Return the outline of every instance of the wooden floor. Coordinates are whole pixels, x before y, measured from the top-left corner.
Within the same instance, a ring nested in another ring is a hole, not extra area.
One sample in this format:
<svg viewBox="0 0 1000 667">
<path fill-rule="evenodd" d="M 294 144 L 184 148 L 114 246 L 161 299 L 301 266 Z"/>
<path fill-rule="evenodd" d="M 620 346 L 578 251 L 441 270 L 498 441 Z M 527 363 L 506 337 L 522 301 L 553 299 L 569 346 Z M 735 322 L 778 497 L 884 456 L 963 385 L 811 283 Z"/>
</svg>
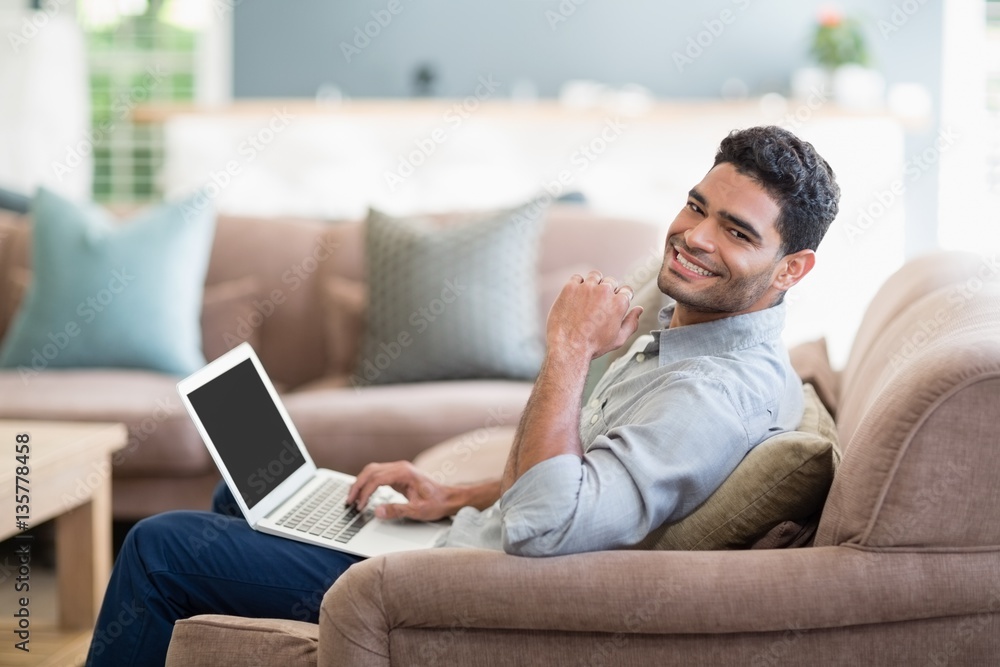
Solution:
<svg viewBox="0 0 1000 667">
<path fill-rule="evenodd" d="M 11 577 L 13 558 L 6 544 L 0 543 L 0 666 L 75 667 L 82 666 L 91 636 L 91 631 L 61 632 L 57 630 L 56 583 L 55 573 L 51 566 L 33 559 L 30 577 L 30 640 L 28 646 L 30 651 L 26 653 L 13 647 L 18 640 L 13 631 L 16 625 L 13 615 L 17 610 L 15 603 L 14 581 Z"/>
</svg>

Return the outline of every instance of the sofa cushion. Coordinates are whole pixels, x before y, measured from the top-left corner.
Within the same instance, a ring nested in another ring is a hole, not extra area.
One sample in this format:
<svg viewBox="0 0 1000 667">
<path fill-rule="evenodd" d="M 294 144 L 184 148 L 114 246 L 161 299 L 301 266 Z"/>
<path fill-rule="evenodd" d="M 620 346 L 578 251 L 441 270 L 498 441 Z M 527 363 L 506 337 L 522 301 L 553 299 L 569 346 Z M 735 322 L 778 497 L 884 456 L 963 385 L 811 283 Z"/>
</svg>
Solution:
<svg viewBox="0 0 1000 667">
<path fill-rule="evenodd" d="M 258 283 L 254 275 L 241 278 L 206 286 L 203 297 L 201 317 L 202 349 L 207 362 L 212 361 L 242 342 L 250 342 L 254 347 L 259 345 L 259 328 L 254 325 L 259 314 L 252 304 L 259 293 Z M 10 285 L 8 294 L 14 308 L 18 308 L 31 282 L 31 270 L 12 266 L 9 272 Z"/>
<path fill-rule="evenodd" d="M 254 302 L 260 293 L 258 280 L 252 275 L 207 286 L 204 293 L 201 320 L 203 353 L 207 361 L 211 362 L 229 350 L 243 342 L 248 342 L 255 348 L 259 346 L 260 330 L 258 326 L 254 326 L 263 315 L 254 307 Z"/>
<path fill-rule="evenodd" d="M 374 461 L 410 460 L 423 450 L 456 435 L 482 428 L 489 429 L 516 425 L 531 392 L 532 383 L 509 380 L 470 380 L 421 383 L 418 388 L 406 383 L 353 388 L 345 377 L 331 378 L 305 385 L 282 396 L 282 401 L 316 464 L 356 475 L 365 464 Z"/>
<path fill-rule="evenodd" d="M 813 388 L 804 384 L 805 410 L 799 430 L 773 436 L 752 449 L 726 481 L 694 512 L 678 522 L 666 524 L 653 531 L 639 548 L 677 550 L 707 550 L 747 548 L 785 520 L 808 519 L 822 509 L 840 458 L 835 425 Z"/>
<path fill-rule="evenodd" d="M 826 341 L 824 337 L 815 340 L 799 344 L 789 349 L 789 355 L 792 366 L 803 382 L 807 382 L 813 386 L 818 396 L 832 416 L 836 418 L 838 404 L 839 386 L 839 375 L 832 367 L 829 360 Z"/>
<path fill-rule="evenodd" d="M 167 667 L 217 667 L 223 665 L 279 665 L 283 667 L 316 667 L 320 628 L 317 624 L 288 620 L 243 618 L 219 615 L 202 615 L 177 621 L 174 627 L 165 663 Z"/>
<path fill-rule="evenodd" d="M 330 375 L 343 375 L 351 372 L 360 352 L 360 345 L 364 334 L 368 300 L 368 291 L 366 283 L 333 275 L 327 278 L 323 283 L 322 304 L 327 351 Z M 584 275 L 591 269 L 586 265 L 579 264 L 561 268 L 539 276 L 538 281 L 538 310 L 540 323 L 546 322 L 549 310 L 569 278 L 575 273 Z"/>
<path fill-rule="evenodd" d="M 23 374 L 37 374 L 49 368 L 95 367 L 145 368 L 182 376 L 204 365 L 199 317 L 214 222 L 210 209 L 189 214 L 182 204 L 160 206 L 121 226 L 114 225 L 107 214 L 96 207 L 81 207 L 43 188 L 33 200 L 33 281 L 0 350 L 0 366 L 19 369 Z"/>
<path fill-rule="evenodd" d="M 515 209 L 476 217 L 443 226 L 434 225 L 428 218 L 397 219 L 372 210 L 366 224 L 366 248 L 369 301 L 361 354 L 352 380 L 359 385 L 467 378 L 534 378 L 539 368 L 544 350 L 537 310 L 538 243 L 545 207 L 536 201 Z"/>
<path fill-rule="evenodd" d="M 127 447 L 114 454 L 115 475 L 183 476 L 208 474 L 216 469 L 176 392 L 176 378 L 158 372 L 124 369 L 50 369 L 26 380 L 15 370 L 0 371 L 0 418 L 25 420 L 90 421 L 123 422 L 129 434 Z"/>
</svg>

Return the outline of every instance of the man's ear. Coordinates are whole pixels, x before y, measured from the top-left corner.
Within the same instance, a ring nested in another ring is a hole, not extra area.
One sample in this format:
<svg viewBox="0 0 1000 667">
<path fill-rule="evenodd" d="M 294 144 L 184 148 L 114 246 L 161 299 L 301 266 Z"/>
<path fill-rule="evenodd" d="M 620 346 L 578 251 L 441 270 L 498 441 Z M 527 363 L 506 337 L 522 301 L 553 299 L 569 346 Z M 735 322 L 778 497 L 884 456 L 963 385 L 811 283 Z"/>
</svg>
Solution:
<svg viewBox="0 0 1000 667">
<path fill-rule="evenodd" d="M 783 292 L 795 285 L 811 271 L 815 264 L 815 252 L 810 249 L 804 249 L 795 253 L 786 255 L 780 260 L 772 286 L 776 289 Z"/>
</svg>

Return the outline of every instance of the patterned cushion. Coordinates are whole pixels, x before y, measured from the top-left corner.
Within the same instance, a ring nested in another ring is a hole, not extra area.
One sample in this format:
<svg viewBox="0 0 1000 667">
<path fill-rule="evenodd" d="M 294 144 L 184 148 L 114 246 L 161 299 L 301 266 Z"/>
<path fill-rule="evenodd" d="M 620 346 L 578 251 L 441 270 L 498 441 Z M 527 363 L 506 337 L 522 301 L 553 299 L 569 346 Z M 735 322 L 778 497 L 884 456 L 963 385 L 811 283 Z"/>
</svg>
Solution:
<svg viewBox="0 0 1000 667">
<path fill-rule="evenodd" d="M 538 250 L 544 207 L 535 201 L 521 207 L 441 226 L 423 218 L 397 219 L 372 210 L 366 224 L 367 281 L 369 288 L 369 304 L 360 358 L 350 381 L 356 385 L 468 378 L 533 378 L 539 370 L 543 352 L 536 282 Z"/>
</svg>

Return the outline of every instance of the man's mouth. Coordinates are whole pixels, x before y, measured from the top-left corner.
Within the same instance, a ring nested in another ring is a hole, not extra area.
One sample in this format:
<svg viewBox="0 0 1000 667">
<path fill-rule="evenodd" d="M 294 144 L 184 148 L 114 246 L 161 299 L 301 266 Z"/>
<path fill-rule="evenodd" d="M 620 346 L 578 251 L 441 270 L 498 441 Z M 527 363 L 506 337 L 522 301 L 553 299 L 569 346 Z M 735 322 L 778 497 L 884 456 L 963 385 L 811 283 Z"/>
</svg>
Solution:
<svg viewBox="0 0 1000 667">
<path fill-rule="evenodd" d="M 709 277 L 717 276 L 716 274 L 686 259 L 675 246 L 675 259 L 680 266 L 693 273 L 700 276 Z"/>
</svg>

